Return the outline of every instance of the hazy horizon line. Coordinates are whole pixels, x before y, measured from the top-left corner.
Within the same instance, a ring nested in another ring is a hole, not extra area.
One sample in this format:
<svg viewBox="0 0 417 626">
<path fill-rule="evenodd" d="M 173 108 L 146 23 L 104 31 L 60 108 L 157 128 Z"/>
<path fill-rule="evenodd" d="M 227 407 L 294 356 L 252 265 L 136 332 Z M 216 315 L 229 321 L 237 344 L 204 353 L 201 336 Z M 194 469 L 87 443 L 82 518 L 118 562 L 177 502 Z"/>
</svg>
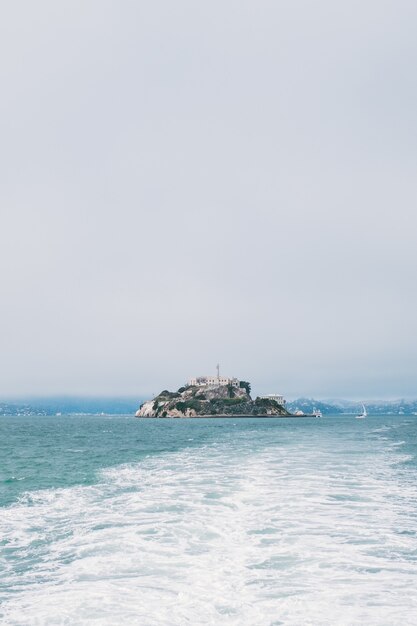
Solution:
<svg viewBox="0 0 417 626">
<path fill-rule="evenodd" d="M 75 393 L 34 394 L 0 395 L 0 402 L 32 401 L 59 400 L 109 400 L 140 400 L 144 398 L 150 398 L 158 395 L 151 392 L 140 392 L 137 394 L 98 394 L 100 393 L 89 394 Z M 301 393 L 297 395 L 292 394 L 288 396 L 284 395 L 287 402 L 292 402 L 301 399 L 313 399 L 324 403 L 345 402 L 408 402 L 417 401 L 417 395 L 413 396 L 383 396 L 355 397 L 344 395 L 330 397 L 326 396 L 306 394 Z"/>
</svg>

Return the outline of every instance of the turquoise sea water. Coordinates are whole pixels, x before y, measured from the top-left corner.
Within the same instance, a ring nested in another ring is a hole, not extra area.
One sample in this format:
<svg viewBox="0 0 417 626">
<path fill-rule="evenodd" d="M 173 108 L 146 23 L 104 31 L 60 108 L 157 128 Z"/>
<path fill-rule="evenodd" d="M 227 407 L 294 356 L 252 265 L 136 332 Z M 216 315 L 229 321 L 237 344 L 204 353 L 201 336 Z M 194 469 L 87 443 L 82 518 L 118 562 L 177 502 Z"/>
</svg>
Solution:
<svg viewBox="0 0 417 626">
<path fill-rule="evenodd" d="M 59 624 L 216 625 L 415 625 L 417 612 L 417 417 L 294 419 L 139 420 L 131 417 L 59 417 L 0 417 L 0 623 L 19 626 Z"/>
</svg>

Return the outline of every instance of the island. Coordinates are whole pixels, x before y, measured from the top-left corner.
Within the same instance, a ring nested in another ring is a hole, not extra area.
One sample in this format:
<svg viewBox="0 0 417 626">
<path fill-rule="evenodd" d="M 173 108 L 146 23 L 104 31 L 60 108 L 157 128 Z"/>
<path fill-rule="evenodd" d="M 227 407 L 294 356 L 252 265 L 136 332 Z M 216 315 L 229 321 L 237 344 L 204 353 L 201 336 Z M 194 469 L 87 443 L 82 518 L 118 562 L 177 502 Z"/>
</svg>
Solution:
<svg viewBox="0 0 417 626">
<path fill-rule="evenodd" d="M 184 386 L 173 392 L 165 390 L 151 400 L 145 401 L 140 407 L 135 415 L 140 418 L 185 418 L 208 417 L 289 417 L 293 415 L 285 408 L 285 401 L 282 396 L 274 395 L 252 399 L 250 394 L 251 388 L 250 383 L 233 378 L 227 378 L 218 376 L 209 377 L 205 376 L 192 379 Z"/>
</svg>

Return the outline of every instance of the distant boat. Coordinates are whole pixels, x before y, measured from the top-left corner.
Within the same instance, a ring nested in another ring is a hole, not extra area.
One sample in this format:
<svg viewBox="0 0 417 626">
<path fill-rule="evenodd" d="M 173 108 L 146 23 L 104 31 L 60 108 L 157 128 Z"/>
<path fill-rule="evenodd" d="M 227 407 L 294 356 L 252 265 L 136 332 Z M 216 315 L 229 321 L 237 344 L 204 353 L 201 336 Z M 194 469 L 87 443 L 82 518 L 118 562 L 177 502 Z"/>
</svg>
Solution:
<svg viewBox="0 0 417 626">
<path fill-rule="evenodd" d="M 367 417 L 367 412 L 365 407 L 363 403 L 362 405 L 362 413 L 357 415 L 356 414 L 356 419 L 362 419 Z"/>
<path fill-rule="evenodd" d="M 313 416 L 317 418 L 319 418 L 323 417 L 322 413 L 320 409 L 314 409 L 313 412 Z"/>
</svg>

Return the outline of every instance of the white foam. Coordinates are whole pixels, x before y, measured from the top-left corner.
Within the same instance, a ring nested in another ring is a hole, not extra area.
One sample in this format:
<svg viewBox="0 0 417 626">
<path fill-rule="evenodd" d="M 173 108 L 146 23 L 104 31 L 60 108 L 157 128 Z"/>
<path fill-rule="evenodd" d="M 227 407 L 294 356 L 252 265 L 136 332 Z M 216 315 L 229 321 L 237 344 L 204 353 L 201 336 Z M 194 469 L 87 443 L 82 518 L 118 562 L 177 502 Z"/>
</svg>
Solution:
<svg viewBox="0 0 417 626">
<path fill-rule="evenodd" d="M 6 589 L 2 610 L 3 623 L 11 626 L 76 625 L 219 625 L 237 626 L 278 625 L 412 625 L 417 613 L 416 539 L 417 495 L 414 482 L 399 479 L 392 461 L 398 461 L 398 451 L 386 448 L 384 455 L 362 449 L 361 454 L 343 455 L 343 446 L 303 444 L 252 451 L 249 437 L 237 444 L 230 443 L 180 452 L 103 472 L 102 483 L 92 486 L 30 493 L 20 504 L 4 509 L 0 524 L 4 569 L 2 583 Z"/>
</svg>

